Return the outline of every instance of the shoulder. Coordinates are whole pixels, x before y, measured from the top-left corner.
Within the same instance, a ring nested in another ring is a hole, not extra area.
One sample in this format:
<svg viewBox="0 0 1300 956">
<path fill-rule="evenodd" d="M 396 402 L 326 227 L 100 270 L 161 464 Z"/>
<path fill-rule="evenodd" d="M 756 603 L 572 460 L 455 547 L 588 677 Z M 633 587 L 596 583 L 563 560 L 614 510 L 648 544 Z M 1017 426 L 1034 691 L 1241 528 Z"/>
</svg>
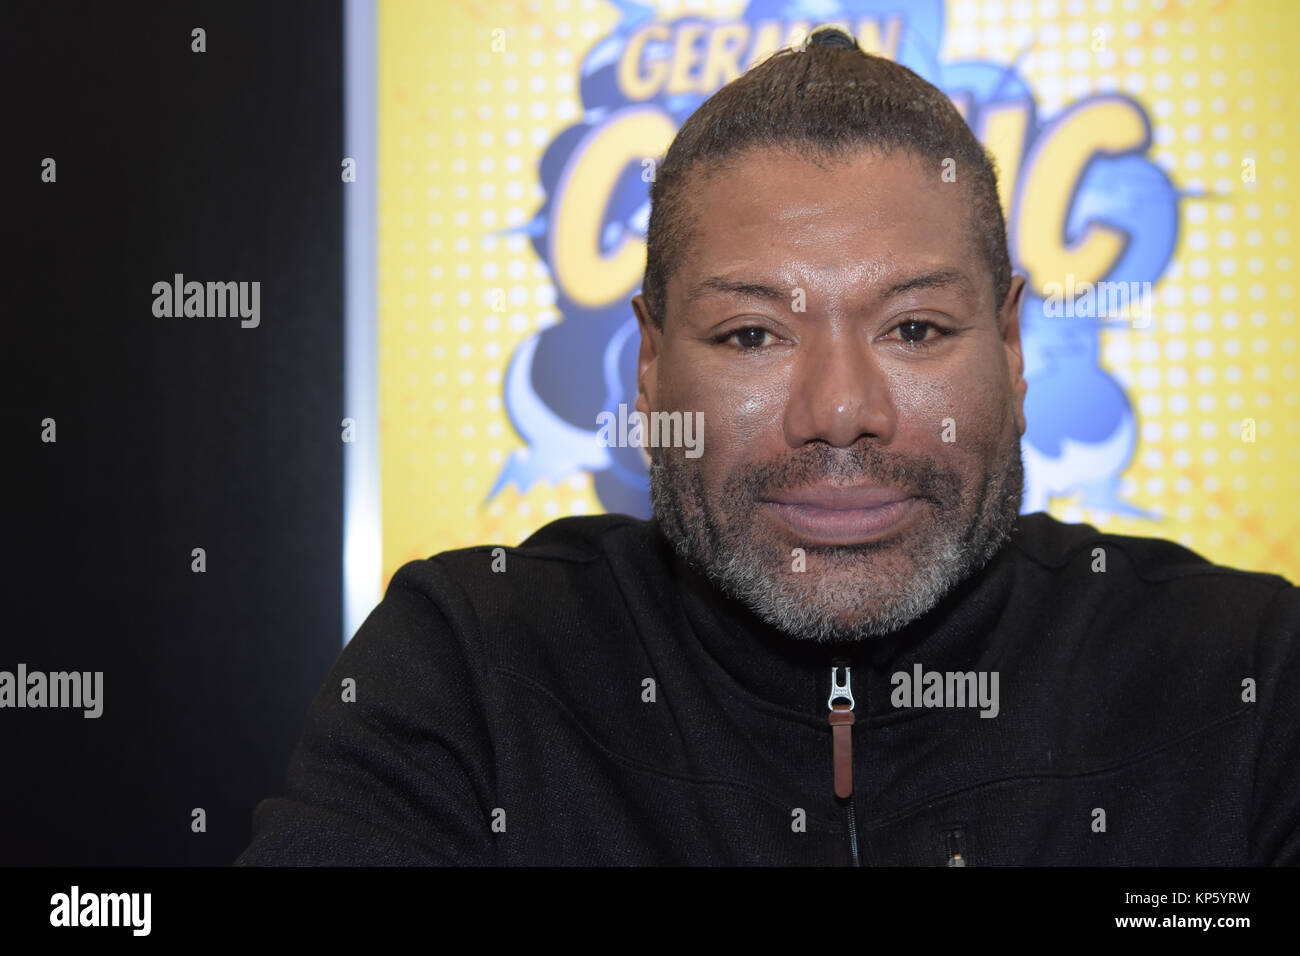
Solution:
<svg viewBox="0 0 1300 956">
<path fill-rule="evenodd" d="M 492 657 L 504 652 L 503 640 L 517 645 L 527 634 L 532 639 L 572 632 L 577 626 L 585 630 L 622 626 L 627 613 L 615 567 L 634 567 L 651 576 L 655 566 L 649 522 L 618 514 L 562 518 L 544 526 L 518 546 L 488 544 L 443 552 L 401 566 L 391 580 L 383 603 L 421 603 L 440 626 L 473 641 L 482 641 Z"/>
<path fill-rule="evenodd" d="M 648 523 L 619 513 L 562 518 L 545 525 L 519 545 L 486 544 L 441 552 L 425 559 L 408 562 L 394 575 L 393 582 L 417 589 L 455 584 L 472 592 L 481 587 L 499 588 L 512 581 L 517 588 L 525 581 L 571 576 L 586 569 L 596 574 L 612 553 L 634 550 L 649 541 Z"/>
<path fill-rule="evenodd" d="M 1091 525 L 1061 522 L 1042 512 L 1022 516 L 1013 541 L 1021 559 L 1021 586 L 1041 592 L 1053 621 L 1080 634 L 1111 634 L 1110 646 L 1122 636 L 1131 639 L 1127 651 L 1136 654 L 1155 653 L 1160 646 L 1193 662 L 1257 660 L 1257 655 L 1271 659 L 1286 655 L 1300 632 L 1300 590 L 1279 574 L 1238 569 L 1214 563 L 1190 549 L 1167 539 L 1102 532 Z"/>
<path fill-rule="evenodd" d="M 1045 513 L 1040 512 L 1021 516 L 1019 533 L 1015 537 L 1015 545 L 1022 554 L 1041 567 L 1060 571 L 1082 564 L 1110 570 L 1114 561 L 1123 573 L 1150 585 L 1182 583 L 1205 587 L 1238 587 L 1266 594 L 1293 587 L 1287 579 L 1277 574 L 1244 570 L 1213 563 L 1189 548 L 1164 538 L 1127 535 L 1104 532 L 1089 524 L 1062 522 Z"/>
</svg>

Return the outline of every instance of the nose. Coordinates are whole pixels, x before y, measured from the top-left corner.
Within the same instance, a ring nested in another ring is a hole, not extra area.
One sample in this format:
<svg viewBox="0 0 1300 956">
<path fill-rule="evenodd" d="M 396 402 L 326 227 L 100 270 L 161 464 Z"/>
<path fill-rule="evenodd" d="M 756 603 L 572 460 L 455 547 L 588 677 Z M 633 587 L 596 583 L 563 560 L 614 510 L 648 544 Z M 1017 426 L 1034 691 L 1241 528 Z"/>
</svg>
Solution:
<svg viewBox="0 0 1300 956">
<path fill-rule="evenodd" d="M 897 426 L 897 413 L 892 400 L 888 379 L 869 345 L 860 335 L 846 330 L 838 334 L 828 333 L 810 336 L 801 343 L 783 425 L 786 441 L 793 448 L 814 441 L 822 441 L 835 447 L 849 447 L 864 437 L 879 443 L 892 442 Z"/>
</svg>

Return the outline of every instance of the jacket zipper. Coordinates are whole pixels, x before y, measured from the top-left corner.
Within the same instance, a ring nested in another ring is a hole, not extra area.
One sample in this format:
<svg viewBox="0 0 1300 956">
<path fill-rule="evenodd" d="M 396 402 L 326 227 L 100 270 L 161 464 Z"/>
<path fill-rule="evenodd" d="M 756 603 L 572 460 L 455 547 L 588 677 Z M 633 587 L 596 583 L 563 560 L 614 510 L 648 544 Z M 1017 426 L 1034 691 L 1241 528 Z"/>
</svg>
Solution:
<svg viewBox="0 0 1300 956">
<path fill-rule="evenodd" d="M 846 660 L 836 659 L 831 666 L 831 691 L 828 700 L 828 721 L 832 729 L 833 765 L 833 779 L 835 795 L 844 805 L 848 839 L 852 866 L 861 867 L 853 797 L 852 770 L 851 728 L 855 721 L 853 712 L 855 705 L 851 687 L 851 669 Z M 840 684 L 838 671 L 842 667 L 844 671 L 844 682 Z"/>
<path fill-rule="evenodd" d="M 944 843 L 948 856 L 947 867 L 963 867 L 968 866 L 964 835 L 964 831 L 960 828 L 952 828 L 944 832 Z"/>
</svg>

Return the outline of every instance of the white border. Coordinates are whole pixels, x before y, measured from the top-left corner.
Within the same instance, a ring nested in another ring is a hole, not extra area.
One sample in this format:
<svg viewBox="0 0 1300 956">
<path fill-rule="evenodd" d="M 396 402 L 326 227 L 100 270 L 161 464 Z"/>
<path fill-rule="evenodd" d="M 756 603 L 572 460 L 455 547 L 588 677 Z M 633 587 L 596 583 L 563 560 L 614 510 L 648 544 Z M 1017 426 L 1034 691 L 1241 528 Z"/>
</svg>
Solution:
<svg viewBox="0 0 1300 956">
<path fill-rule="evenodd" d="M 356 421 L 355 441 L 343 444 L 344 548 L 343 587 L 343 645 L 349 641 L 382 596 L 381 503 L 377 385 L 376 200 L 377 21 L 375 0 L 344 0 L 344 155 L 355 160 L 357 181 L 344 184 L 344 415 Z"/>
</svg>

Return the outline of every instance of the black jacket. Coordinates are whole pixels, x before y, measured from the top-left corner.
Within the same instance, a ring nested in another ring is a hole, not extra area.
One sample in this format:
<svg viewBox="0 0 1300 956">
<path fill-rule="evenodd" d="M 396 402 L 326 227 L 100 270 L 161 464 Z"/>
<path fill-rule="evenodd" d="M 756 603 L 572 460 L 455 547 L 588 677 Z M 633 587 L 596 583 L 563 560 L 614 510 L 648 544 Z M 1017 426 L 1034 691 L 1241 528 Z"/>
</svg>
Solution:
<svg viewBox="0 0 1300 956">
<path fill-rule="evenodd" d="M 1293 865 L 1300 861 L 1300 592 L 1280 577 L 1221 568 L 1168 541 L 1110 535 L 1038 514 L 1022 517 L 1011 543 L 925 617 L 889 638 L 838 647 L 793 640 L 767 627 L 678 561 L 654 524 L 614 515 L 556 520 L 517 548 L 460 550 L 404 565 L 340 659 L 311 707 L 283 797 L 263 801 L 254 813 L 254 837 L 236 864 L 851 864 L 855 845 L 862 865 Z M 998 706 L 928 706 L 895 675 L 915 676 L 919 672 L 997 675 Z M 832 789 L 831 667 L 847 659 L 856 721 L 850 729 L 853 798 L 841 802 Z"/>
</svg>

